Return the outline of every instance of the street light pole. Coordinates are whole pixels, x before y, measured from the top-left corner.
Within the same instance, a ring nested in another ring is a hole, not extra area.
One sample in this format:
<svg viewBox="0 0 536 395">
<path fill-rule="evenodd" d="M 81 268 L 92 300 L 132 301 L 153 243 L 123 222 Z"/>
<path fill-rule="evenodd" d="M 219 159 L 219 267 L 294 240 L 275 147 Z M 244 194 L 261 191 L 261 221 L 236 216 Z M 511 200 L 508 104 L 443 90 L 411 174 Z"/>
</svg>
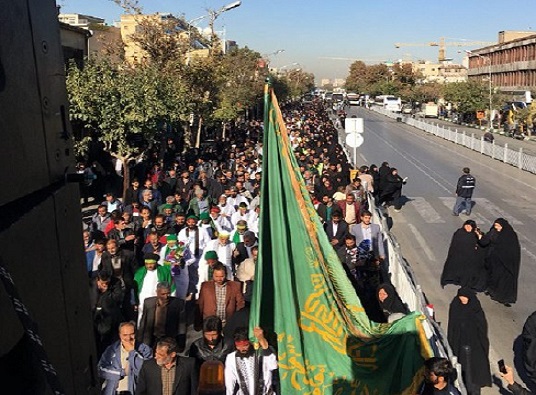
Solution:
<svg viewBox="0 0 536 395">
<path fill-rule="evenodd" d="M 188 50 L 187 63 L 189 64 L 190 60 L 191 44 L 191 30 L 194 22 L 196 22 L 208 17 L 210 18 L 209 23 L 211 34 L 211 53 L 213 53 L 214 47 L 214 41 L 215 36 L 214 25 L 216 19 L 223 13 L 238 7 L 241 5 L 241 1 L 235 1 L 222 7 L 218 10 L 207 10 L 207 14 L 193 19 L 188 22 L 188 46 L 189 44 Z"/>
<path fill-rule="evenodd" d="M 284 65 L 278 68 L 277 69 L 277 74 L 278 76 L 283 74 L 282 71 L 285 68 L 287 68 L 291 66 L 297 66 L 301 65 L 297 62 L 295 62 L 293 63 Z M 288 70 L 285 71 L 288 72 Z"/>
<path fill-rule="evenodd" d="M 211 33 L 211 39 L 212 43 L 211 44 L 212 48 L 211 49 L 213 53 L 214 51 L 214 45 L 215 37 L 214 24 L 216 19 L 223 13 L 238 7 L 242 4 L 240 0 L 239 1 L 235 1 L 226 5 L 222 7 L 218 10 L 217 11 L 211 10 L 207 11 L 209 12 L 210 20 L 209 25 Z"/>
<path fill-rule="evenodd" d="M 262 54 L 261 57 L 266 60 L 267 65 L 269 65 L 271 60 L 270 58 L 271 56 L 275 56 L 281 53 L 285 52 L 285 50 L 284 49 L 280 49 L 275 51 L 274 52 Z"/>
<path fill-rule="evenodd" d="M 191 60 L 191 49 L 192 45 L 191 36 L 191 31 L 192 27 L 197 27 L 193 24 L 207 17 L 209 15 L 204 15 L 193 19 L 188 22 L 188 44 L 187 55 L 186 64 L 189 65 Z"/>
</svg>

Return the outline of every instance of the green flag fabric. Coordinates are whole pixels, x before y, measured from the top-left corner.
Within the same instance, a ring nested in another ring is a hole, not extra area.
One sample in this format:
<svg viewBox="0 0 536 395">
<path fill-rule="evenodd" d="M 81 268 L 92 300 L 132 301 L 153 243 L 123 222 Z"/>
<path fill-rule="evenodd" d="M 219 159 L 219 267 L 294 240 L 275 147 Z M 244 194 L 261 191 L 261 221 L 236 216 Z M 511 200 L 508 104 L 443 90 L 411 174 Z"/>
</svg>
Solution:
<svg viewBox="0 0 536 395">
<path fill-rule="evenodd" d="M 423 379 L 423 361 L 433 355 L 422 325 L 423 316 L 419 313 L 412 313 L 391 324 L 379 324 L 369 320 L 351 283 L 325 233 L 306 188 L 290 145 L 288 134 L 274 93 L 268 84 L 265 89 L 265 107 L 260 220 L 259 229 L 259 256 L 256 268 L 250 327 L 259 326 L 277 335 L 278 360 L 282 394 L 375 394 L 379 395 L 416 394 L 418 385 Z"/>
</svg>

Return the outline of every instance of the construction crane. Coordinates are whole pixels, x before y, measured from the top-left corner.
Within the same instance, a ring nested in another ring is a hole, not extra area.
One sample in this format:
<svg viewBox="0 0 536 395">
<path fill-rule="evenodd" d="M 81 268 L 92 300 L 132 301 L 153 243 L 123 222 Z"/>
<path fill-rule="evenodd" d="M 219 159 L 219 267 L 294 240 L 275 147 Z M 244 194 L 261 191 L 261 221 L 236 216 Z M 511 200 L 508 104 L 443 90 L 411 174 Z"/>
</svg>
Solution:
<svg viewBox="0 0 536 395">
<path fill-rule="evenodd" d="M 324 56 L 320 56 L 322 57 L 318 57 L 318 59 L 330 60 L 339 61 L 351 61 L 353 62 L 358 61 L 362 61 L 366 63 L 370 63 L 374 62 L 379 63 L 383 63 L 387 64 L 390 63 L 394 63 L 390 60 L 371 59 L 361 58 L 336 57 Z"/>
<path fill-rule="evenodd" d="M 438 61 L 443 62 L 447 60 L 446 55 L 446 46 L 462 47 L 481 46 L 486 46 L 496 44 L 495 42 L 474 41 L 446 42 L 445 37 L 441 37 L 438 43 L 437 41 L 426 43 L 396 43 L 394 44 L 396 48 L 407 47 L 411 47 L 430 46 L 439 47 Z"/>
</svg>

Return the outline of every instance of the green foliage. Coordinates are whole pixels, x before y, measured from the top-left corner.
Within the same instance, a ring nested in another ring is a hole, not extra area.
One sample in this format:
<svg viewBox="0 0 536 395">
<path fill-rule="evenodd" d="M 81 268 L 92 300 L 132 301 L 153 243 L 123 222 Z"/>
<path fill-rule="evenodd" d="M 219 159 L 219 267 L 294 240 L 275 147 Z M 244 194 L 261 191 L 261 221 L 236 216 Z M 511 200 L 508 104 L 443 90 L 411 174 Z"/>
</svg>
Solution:
<svg viewBox="0 0 536 395">
<path fill-rule="evenodd" d="M 276 96 L 280 102 L 282 102 L 286 100 L 291 96 L 290 87 L 289 87 L 286 79 L 283 79 L 278 77 L 274 75 L 271 75 L 270 77 L 273 88 L 276 95 Z"/>
<path fill-rule="evenodd" d="M 436 82 L 428 82 L 430 83 L 419 84 L 411 87 L 410 91 L 403 95 L 409 100 L 413 102 L 425 103 L 430 102 L 436 102 L 442 97 L 445 85 L 440 84 Z"/>
<path fill-rule="evenodd" d="M 300 69 L 293 69 L 284 74 L 283 79 L 287 85 L 287 87 L 290 97 L 300 97 L 306 93 L 311 91 L 315 87 L 314 80 L 314 75 L 310 73 L 305 72 Z"/>
<path fill-rule="evenodd" d="M 456 82 L 445 85 L 444 90 L 444 98 L 446 101 L 454 104 L 458 111 L 463 112 L 474 112 L 478 110 L 483 110 L 489 108 L 489 92 L 487 84 L 477 81 L 470 80 L 466 82 Z"/>
<path fill-rule="evenodd" d="M 67 87 L 70 103 L 70 116 L 72 120 L 78 121 L 87 129 L 92 130 L 97 138 L 104 143 L 111 154 L 124 160 L 129 160 L 139 153 L 140 147 L 131 143 L 129 136 L 133 134 L 141 134 L 145 141 L 151 141 L 159 127 L 165 122 L 178 122 L 183 113 L 185 94 L 179 80 L 150 64 L 131 67 L 125 64 L 117 65 L 102 59 L 87 62 L 83 70 L 79 69 L 72 63 L 67 78 Z M 79 150 L 84 151 L 84 144 L 88 143 L 87 139 L 78 142 Z"/>
<path fill-rule="evenodd" d="M 246 47 L 234 49 L 221 58 L 215 72 L 214 78 L 219 89 L 217 97 L 218 101 L 214 111 L 214 118 L 223 121 L 229 121 L 237 118 L 242 113 L 244 109 L 253 106 L 262 95 L 265 76 L 265 70 L 259 67 L 260 54 Z"/>
<path fill-rule="evenodd" d="M 396 64 L 390 67 L 384 64 L 367 65 L 362 61 L 357 61 L 351 64 L 348 76 L 346 80 L 346 90 L 373 95 L 387 94 L 400 96 L 404 99 L 410 99 L 412 94 L 412 89 L 417 83 L 420 77 L 419 73 L 414 72 L 410 64 Z"/>
</svg>

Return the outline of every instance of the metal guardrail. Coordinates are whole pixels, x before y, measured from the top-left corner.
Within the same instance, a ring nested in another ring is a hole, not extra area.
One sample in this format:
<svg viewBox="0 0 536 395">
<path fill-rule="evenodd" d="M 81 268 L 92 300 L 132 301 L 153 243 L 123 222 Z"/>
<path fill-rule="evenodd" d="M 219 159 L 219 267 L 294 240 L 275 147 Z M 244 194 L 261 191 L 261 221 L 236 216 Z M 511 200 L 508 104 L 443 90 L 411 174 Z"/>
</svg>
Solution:
<svg viewBox="0 0 536 395">
<path fill-rule="evenodd" d="M 509 148 L 507 143 L 502 146 L 495 143 L 484 141 L 484 137 L 475 137 L 474 133 L 468 134 L 464 131 L 460 132 L 457 129 L 453 130 L 439 125 L 426 122 L 422 120 L 401 114 L 394 113 L 378 107 L 372 107 L 373 111 L 394 119 L 399 119 L 403 122 L 409 125 L 425 131 L 426 132 L 463 146 L 500 161 L 509 164 L 522 170 L 536 174 L 536 157 L 528 154 L 524 153 L 522 147 L 517 150 L 513 150 Z"/>
<path fill-rule="evenodd" d="M 421 288 L 411 267 L 408 262 L 404 259 L 400 246 L 396 240 L 395 236 L 390 232 L 385 218 L 381 209 L 376 206 L 374 199 L 370 193 L 368 195 L 369 209 L 373 215 L 373 222 L 379 224 L 384 238 L 387 249 L 386 268 L 390 276 L 390 281 L 397 291 L 401 299 L 408 307 L 410 311 L 420 311 L 426 318 L 423 324 L 427 337 L 436 355 L 440 357 L 448 358 L 456 369 L 458 378 L 456 384 L 462 395 L 466 395 L 467 391 L 463 382 L 461 365 L 458 361 L 458 358 L 454 355 L 443 330 L 435 320 L 431 313 Z"/>
<path fill-rule="evenodd" d="M 467 395 L 467 391 L 462 378 L 462 368 L 448 343 L 447 336 L 443 330 L 435 320 L 431 313 L 421 288 L 411 267 L 408 262 L 404 259 L 400 246 L 396 240 L 395 236 L 390 232 L 385 218 L 381 209 L 376 206 L 373 196 L 369 193 L 367 193 L 369 205 L 369 209 L 373 215 L 373 222 L 380 225 L 383 237 L 387 248 L 386 267 L 387 271 L 390 276 L 390 281 L 397 291 L 401 299 L 408 307 L 410 311 L 420 311 L 425 317 L 423 324 L 427 337 L 434 352 L 435 356 L 448 358 L 457 372 L 457 380 L 455 384 L 462 395 Z M 357 168 L 356 158 L 352 158 L 349 154 L 344 139 L 339 135 L 339 143 L 350 162 Z"/>
</svg>

